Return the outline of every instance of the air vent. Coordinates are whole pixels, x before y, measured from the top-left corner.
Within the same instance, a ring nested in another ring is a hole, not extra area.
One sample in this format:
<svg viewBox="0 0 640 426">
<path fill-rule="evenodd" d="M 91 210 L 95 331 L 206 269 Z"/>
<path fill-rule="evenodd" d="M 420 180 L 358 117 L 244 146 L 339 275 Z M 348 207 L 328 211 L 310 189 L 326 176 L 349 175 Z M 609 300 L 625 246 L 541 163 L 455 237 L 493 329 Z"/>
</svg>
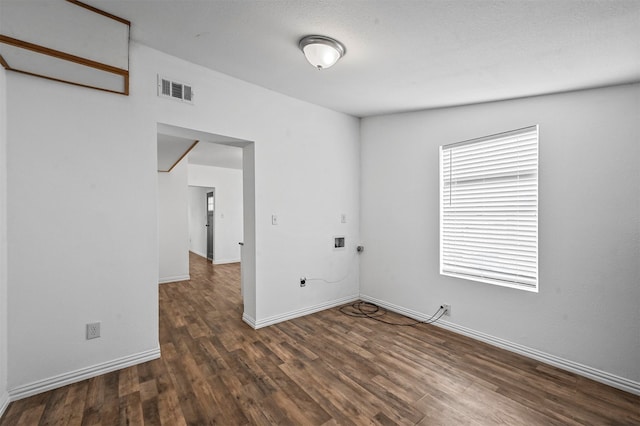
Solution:
<svg viewBox="0 0 640 426">
<path fill-rule="evenodd" d="M 158 75 L 158 96 L 170 98 L 193 104 L 193 90 L 191 86 L 184 83 L 180 82 Z"/>
</svg>

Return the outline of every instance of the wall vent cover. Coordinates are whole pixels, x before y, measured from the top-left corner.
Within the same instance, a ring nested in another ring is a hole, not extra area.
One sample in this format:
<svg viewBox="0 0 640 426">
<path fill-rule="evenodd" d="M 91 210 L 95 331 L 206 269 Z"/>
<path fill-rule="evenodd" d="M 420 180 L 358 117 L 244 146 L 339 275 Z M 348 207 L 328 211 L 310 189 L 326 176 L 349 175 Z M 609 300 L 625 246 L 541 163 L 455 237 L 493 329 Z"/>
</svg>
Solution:
<svg viewBox="0 0 640 426">
<path fill-rule="evenodd" d="M 193 99 L 194 93 L 191 85 L 164 77 L 158 75 L 158 96 L 165 97 L 189 103 L 193 103 Z"/>
</svg>

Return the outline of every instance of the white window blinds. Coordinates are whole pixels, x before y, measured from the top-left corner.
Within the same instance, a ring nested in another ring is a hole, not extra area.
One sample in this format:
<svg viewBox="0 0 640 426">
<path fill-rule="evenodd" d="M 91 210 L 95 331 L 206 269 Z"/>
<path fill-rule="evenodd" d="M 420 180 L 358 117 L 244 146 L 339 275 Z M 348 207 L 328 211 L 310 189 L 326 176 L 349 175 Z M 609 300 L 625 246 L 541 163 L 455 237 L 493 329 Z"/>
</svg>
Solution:
<svg viewBox="0 0 640 426">
<path fill-rule="evenodd" d="M 538 291 L 538 125 L 522 129 L 440 147 L 441 202 L 440 247 L 440 274 L 532 291 Z"/>
</svg>

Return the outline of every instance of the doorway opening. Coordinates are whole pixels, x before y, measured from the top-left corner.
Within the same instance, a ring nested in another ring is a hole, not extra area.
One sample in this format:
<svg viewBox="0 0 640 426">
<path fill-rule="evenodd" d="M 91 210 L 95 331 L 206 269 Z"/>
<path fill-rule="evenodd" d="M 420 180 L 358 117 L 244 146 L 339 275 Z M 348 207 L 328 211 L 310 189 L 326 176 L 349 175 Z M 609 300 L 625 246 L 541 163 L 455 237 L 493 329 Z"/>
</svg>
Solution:
<svg viewBox="0 0 640 426">
<path fill-rule="evenodd" d="M 205 244 L 210 240 L 210 246 L 204 246 L 198 255 L 203 254 L 215 264 L 240 262 L 241 274 L 241 291 L 244 307 L 243 319 L 255 319 L 255 182 L 254 145 L 251 141 L 164 124 L 158 122 L 158 163 L 176 161 L 168 173 L 174 175 L 158 177 L 164 187 L 159 187 L 159 201 L 171 199 L 173 204 L 168 206 L 159 202 L 159 265 L 162 272 L 164 264 L 174 264 L 185 269 L 188 278 L 189 262 L 189 252 L 194 242 L 194 235 L 203 235 Z M 201 231 L 193 231 L 188 219 L 194 216 L 186 204 L 190 197 L 189 192 L 196 192 L 195 187 L 201 192 L 200 199 L 205 213 Z M 172 223 L 163 219 L 166 215 L 163 209 L 175 210 Z M 163 192 L 167 188 L 174 192 L 168 195 Z M 160 282 L 171 282 L 163 279 L 161 272 Z M 177 278 L 185 274 L 173 273 Z M 225 162 L 226 166 L 214 162 Z M 206 164 L 212 160 L 215 164 Z"/>
<path fill-rule="evenodd" d="M 188 226 L 189 240 L 188 251 L 204 258 L 213 264 L 215 257 L 215 232 L 216 228 L 215 217 L 215 187 L 188 185 Z M 212 195 L 210 198 L 208 194 Z"/>
</svg>

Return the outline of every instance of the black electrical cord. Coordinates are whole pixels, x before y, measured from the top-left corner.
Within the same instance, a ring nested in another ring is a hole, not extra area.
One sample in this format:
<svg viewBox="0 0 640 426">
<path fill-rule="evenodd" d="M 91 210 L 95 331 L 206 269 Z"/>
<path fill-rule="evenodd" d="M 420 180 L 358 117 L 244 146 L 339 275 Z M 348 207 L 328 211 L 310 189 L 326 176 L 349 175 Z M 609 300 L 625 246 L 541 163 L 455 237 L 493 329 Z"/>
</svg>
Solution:
<svg viewBox="0 0 640 426">
<path fill-rule="evenodd" d="M 362 301 L 358 301 L 351 304 L 340 307 L 339 310 L 342 314 L 353 317 L 360 318 L 366 318 L 375 320 L 389 325 L 398 326 L 414 326 L 422 324 L 432 324 L 438 321 L 445 313 L 445 309 L 441 306 L 430 318 L 425 321 L 415 321 L 411 323 L 399 323 L 387 321 L 380 318 L 385 316 L 388 312 L 387 310 L 373 303 Z"/>
</svg>

